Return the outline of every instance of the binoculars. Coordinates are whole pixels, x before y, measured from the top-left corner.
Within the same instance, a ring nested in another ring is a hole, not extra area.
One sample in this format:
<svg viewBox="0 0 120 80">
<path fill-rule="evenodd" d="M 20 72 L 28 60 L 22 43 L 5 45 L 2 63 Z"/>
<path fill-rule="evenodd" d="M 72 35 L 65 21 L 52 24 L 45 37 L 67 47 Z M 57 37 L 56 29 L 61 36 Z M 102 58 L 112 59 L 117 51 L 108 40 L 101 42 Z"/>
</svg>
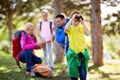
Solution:
<svg viewBox="0 0 120 80">
<path fill-rule="evenodd" d="M 79 20 L 82 19 L 83 21 L 83 17 L 81 15 L 79 16 L 75 16 L 75 19 Z"/>
</svg>

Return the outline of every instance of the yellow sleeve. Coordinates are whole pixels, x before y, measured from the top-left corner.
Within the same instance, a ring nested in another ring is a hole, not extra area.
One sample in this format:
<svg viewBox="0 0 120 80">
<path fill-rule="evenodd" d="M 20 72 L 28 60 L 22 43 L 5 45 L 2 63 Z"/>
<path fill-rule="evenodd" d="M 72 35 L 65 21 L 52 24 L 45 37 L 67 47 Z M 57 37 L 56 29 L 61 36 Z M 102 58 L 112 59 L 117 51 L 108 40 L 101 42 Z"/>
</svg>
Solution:
<svg viewBox="0 0 120 80">
<path fill-rule="evenodd" d="M 71 26 L 72 27 L 71 25 L 68 29 L 69 30 L 64 31 L 68 34 L 70 34 L 71 30 Z"/>
</svg>

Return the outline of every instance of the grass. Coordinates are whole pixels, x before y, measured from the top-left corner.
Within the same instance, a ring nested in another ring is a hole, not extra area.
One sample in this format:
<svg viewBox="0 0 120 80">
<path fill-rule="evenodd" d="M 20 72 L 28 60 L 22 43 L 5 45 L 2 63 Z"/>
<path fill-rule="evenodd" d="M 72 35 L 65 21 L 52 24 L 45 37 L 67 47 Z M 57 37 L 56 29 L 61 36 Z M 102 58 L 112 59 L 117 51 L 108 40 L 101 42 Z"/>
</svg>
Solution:
<svg viewBox="0 0 120 80">
<path fill-rule="evenodd" d="M 15 61 L 10 54 L 5 54 L 4 52 L 0 51 L 0 80 L 61 80 L 66 79 L 64 80 L 69 80 L 69 76 L 68 78 L 67 74 L 64 74 L 63 76 L 62 71 L 64 68 L 65 64 L 58 62 L 59 63 L 55 63 L 55 74 L 53 74 L 53 77 L 49 78 L 38 77 L 34 78 L 26 76 L 25 71 L 25 64 L 21 63 L 22 69 L 21 71 L 17 66 L 16 67 Z"/>
<path fill-rule="evenodd" d="M 48 78 L 38 77 L 34 78 L 26 76 L 24 68 L 25 68 L 25 64 L 21 64 L 21 65 L 23 69 L 24 70 L 21 70 L 16 66 L 15 61 L 11 56 L 10 54 L 5 54 L 4 52 L 0 51 L 0 80 L 70 80 L 70 79 L 67 74 L 63 74 L 62 72 L 65 67 L 64 67 L 65 65 L 64 64 L 59 62 L 60 63 L 55 63 L 55 73 L 52 78 Z M 93 64 L 94 63 L 90 62 L 88 72 L 88 79 L 86 80 L 120 80 L 120 63 L 119 59 L 118 61 L 114 61 L 115 60 L 111 61 L 105 61 L 105 64 L 102 66 L 98 68 L 98 67 L 93 66 Z M 41 55 L 43 56 L 42 53 Z"/>
<path fill-rule="evenodd" d="M 114 63 L 118 61 L 113 61 L 109 62 L 109 63 L 105 61 L 105 64 L 102 66 L 98 68 L 99 67 L 92 66 L 94 65 L 89 66 L 88 73 L 88 80 L 120 80 L 120 64 L 118 64 L 120 61 L 119 59 L 119 62 L 116 64 Z"/>
</svg>

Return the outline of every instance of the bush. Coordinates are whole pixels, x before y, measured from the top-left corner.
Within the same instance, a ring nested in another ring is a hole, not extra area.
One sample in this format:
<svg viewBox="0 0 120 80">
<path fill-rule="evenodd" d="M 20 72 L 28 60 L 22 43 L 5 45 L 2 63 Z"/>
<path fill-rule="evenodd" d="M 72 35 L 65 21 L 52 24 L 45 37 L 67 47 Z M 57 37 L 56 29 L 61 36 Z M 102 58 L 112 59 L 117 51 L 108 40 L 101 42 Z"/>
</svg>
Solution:
<svg viewBox="0 0 120 80">
<path fill-rule="evenodd" d="M 11 51 L 11 46 L 9 42 L 10 41 L 4 40 L 0 43 L 1 47 L 0 45 L 0 50 L 5 52 L 6 53 L 10 53 Z"/>
<path fill-rule="evenodd" d="M 110 52 L 111 57 L 114 59 L 118 59 L 119 57 L 118 52 L 120 49 L 119 45 L 120 43 L 120 35 L 116 35 L 112 36 L 103 35 L 103 42 L 104 48 L 109 54 Z"/>
</svg>

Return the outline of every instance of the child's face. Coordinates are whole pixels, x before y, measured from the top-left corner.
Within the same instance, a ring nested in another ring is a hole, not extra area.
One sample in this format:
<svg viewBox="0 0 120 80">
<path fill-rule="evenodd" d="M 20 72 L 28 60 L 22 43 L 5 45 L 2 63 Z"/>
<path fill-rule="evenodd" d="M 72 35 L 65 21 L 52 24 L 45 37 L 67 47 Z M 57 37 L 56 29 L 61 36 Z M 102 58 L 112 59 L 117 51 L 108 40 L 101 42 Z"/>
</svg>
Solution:
<svg viewBox="0 0 120 80">
<path fill-rule="evenodd" d="M 80 19 L 75 19 L 74 17 L 73 24 L 75 25 L 79 25 L 80 21 Z M 79 15 L 78 13 L 77 15 Z"/>
<path fill-rule="evenodd" d="M 42 18 L 43 20 L 47 20 L 48 18 L 48 13 L 47 12 L 43 12 L 42 14 Z"/>
<path fill-rule="evenodd" d="M 33 35 L 34 33 L 34 26 L 32 26 L 28 28 L 27 32 L 29 35 Z"/>
<path fill-rule="evenodd" d="M 79 25 L 80 21 L 81 20 L 74 19 L 73 22 L 74 25 Z"/>
</svg>

